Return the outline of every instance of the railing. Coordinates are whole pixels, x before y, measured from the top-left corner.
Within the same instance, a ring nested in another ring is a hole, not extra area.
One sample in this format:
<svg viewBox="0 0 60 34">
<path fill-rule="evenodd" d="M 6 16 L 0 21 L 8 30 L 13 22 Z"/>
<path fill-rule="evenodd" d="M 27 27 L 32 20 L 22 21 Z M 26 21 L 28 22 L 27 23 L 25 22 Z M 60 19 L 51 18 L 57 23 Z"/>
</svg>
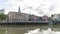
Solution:
<svg viewBox="0 0 60 34">
<path fill-rule="evenodd" d="M 4 21 L 0 22 L 1 23 L 49 23 L 53 21 L 5 21 L 3 22 Z"/>
</svg>

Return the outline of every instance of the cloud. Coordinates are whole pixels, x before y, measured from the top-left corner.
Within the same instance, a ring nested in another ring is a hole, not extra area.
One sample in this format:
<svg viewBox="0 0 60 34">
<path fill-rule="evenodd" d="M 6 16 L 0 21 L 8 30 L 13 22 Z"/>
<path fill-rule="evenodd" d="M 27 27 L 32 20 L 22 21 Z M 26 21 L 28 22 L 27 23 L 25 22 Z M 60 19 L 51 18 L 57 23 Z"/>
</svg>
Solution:
<svg viewBox="0 0 60 34">
<path fill-rule="evenodd" d="M 38 14 L 38 13 L 43 11 L 44 14 L 48 14 L 47 13 L 49 14 L 49 9 L 54 3 L 54 0 L 7 0 L 7 2 L 5 4 L 9 6 L 10 5 L 11 5 L 7 11 L 13 10 L 17 11 L 18 10 L 18 6 L 20 6 L 21 10 L 21 11 L 26 13 L 27 11 L 30 11 L 27 13 L 33 12 L 32 13 L 36 15 L 36 14 L 39 15 L 41 14 Z M 22 10 L 25 9 L 27 10 L 23 10 L 25 11 Z M 32 8 L 30 8 L 31 6 Z M 25 8 L 29 8 L 27 9 Z M 31 9 L 31 11 L 28 10 L 30 10 Z M 34 13 L 35 11 L 36 13 Z M 38 9 L 37 10 L 37 8 L 38 8 Z M 42 13 L 42 15 L 43 15 L 43 14 Z"/>
<path fill-rule="evenodd" d="M 6 11 L 7 14 L 9 11 L 17 11 L 18 7 L 20 4 L 19 5 L 20 2 L 16 0 L 7 0 L 7 2 L 5 4 L 8 6 L 5 6 L 9 8 L 6 8 L 7 13 Z"/>
</svg>

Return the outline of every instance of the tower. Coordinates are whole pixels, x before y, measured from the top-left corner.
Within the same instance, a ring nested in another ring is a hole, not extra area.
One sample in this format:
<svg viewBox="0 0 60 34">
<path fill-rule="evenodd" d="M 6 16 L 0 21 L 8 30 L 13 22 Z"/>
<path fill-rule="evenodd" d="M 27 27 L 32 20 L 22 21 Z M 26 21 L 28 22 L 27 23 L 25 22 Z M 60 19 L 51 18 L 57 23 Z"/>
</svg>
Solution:
<svg viewBox="0 0 60 34">
<path fill-rule="evenodd" d="M 19 14 L 21 12 L 20 7 L 19 5 L 18 10 Z"/>
</svg>

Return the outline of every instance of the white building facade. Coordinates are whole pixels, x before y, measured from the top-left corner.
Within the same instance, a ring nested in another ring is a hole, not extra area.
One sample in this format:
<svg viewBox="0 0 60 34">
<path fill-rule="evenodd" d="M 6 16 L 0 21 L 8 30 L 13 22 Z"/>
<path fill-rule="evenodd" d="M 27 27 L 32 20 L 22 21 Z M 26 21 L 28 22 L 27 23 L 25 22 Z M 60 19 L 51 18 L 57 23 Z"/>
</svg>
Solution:
<svg viewBox="0 0 60 34">
<path fill-rule="evenodd" d="M 60 21 L 60 14 L 57 14 L 53 15 L 52 19 L 55 21 Z"/>
</svg>

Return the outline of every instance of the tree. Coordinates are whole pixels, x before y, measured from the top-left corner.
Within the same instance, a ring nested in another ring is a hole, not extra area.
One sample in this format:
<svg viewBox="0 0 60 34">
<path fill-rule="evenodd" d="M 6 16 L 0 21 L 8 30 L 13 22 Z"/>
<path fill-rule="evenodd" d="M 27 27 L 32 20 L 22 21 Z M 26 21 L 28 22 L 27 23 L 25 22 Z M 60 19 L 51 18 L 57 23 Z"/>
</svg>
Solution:
<svg viewBox="0 0 60 34">
<path fill-rule="evenodd" d="M 6 15 L 4 14 L 0 14 L 0 20 L 5 20 L 6 19 Z"/>
</svg>

